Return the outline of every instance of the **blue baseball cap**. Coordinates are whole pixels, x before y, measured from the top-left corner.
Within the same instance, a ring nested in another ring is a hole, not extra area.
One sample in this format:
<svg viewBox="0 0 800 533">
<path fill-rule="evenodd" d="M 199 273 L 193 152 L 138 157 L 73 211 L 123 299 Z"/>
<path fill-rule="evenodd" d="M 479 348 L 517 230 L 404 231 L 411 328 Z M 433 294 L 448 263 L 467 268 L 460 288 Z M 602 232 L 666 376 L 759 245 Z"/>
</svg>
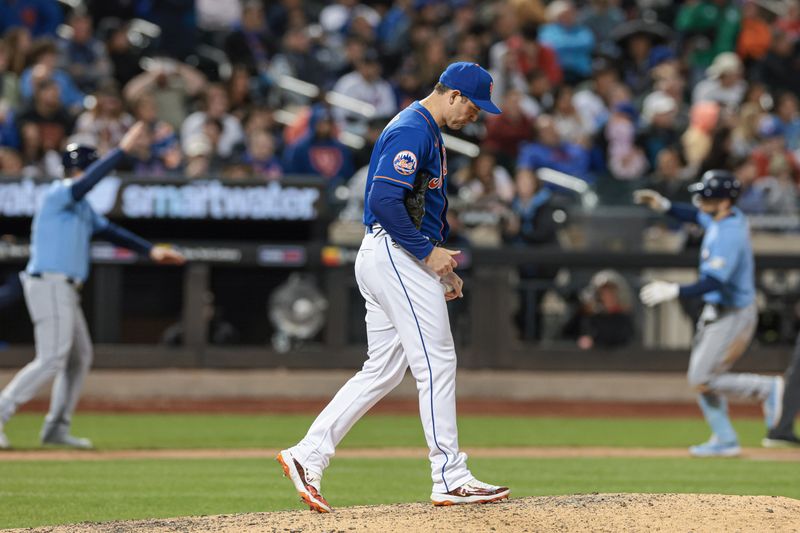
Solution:
<svg viewBox="0 0 800 533">
<path fill-rule="evenodd" d="M 463 62 L 457 62 L 449 65 L 440 77 L 439 82 L 451 89 L 457 90 L 481 109 L 491 114 L 500 114 L 501 110 L 491 101 L 491 93 L 493 85 L 493 80 L 490 74 L 477 63 Z"/>
</svg>

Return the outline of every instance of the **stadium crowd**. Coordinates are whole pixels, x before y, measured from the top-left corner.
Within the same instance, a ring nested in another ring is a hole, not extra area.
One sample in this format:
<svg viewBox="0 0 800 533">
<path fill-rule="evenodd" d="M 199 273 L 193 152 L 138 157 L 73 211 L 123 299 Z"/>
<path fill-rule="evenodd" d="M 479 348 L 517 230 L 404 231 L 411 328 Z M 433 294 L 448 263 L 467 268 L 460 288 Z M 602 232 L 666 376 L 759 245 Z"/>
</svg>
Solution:
<svg viewBox="0 0 800 533">
<path fill-rule="evenodd" d="M 0 3 L 0 175 L 59 176 L 59 150 L 72 140 L 96 145 L 102 153 L 114 146 L 135 119 L 150 122 L 149 137 L 126 164 L 126 170 L 142 177 L 219 177 L 274 180 L 289 174 L 317 174 L 335 189 L 367 163 L 375 139 L 387 121 L 408 103 L 427 94 L 448 62 L 467 60 L 485 65 L 494 76 L 493 98 L 504 111 L 458 133 L 481 148 L 479 156 L 471 160 L 449 151 L 450 189 L 456 211 L 480 210 L 496 217 L 506 241 L 535 244 L 555 240 L 550 205 L 564 190 L 539 182 L 535 171 L 546 166 L 589 182 L 605 204 L 629 204 L 632 189 L 647 185 L 674 199 L 687 199 L 686 184 L 707 168 L 728 168 L 745 184 L 740 206 L 750 214 L 796 214 L 800 148 L 799 77 L 800 2 L 796 0 L 689 0 L 682 3 L 663 0 L 491 0 L 388 0 L 319 2 L 252 0 L 89 0 L 59 3 L 54 0 L 13 0 Z M 366 102 L 374 112 L 362 113 L 325 103 L 328 90 Z M 286 87 L 291 77 L 321 89 L 316 99 Z M 342 143 L 355 137 L 364 143 Z"/>
</svg>

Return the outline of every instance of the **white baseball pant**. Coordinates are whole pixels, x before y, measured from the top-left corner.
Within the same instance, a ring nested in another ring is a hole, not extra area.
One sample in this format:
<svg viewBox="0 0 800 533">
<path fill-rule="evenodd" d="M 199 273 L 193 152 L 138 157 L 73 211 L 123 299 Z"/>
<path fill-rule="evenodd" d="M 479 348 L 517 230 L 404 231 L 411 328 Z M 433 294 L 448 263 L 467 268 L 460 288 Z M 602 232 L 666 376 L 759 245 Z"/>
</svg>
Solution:
<svg viewBox="0 0 800 533">
<path fill-rule="evenodd" d="M 416 258 L 394 243 L 386 232 L 378 228 L 375 233 L 368 233 L 363 240 L 355 265 L 356 277 L 360 291 L 366 302 L 366 319 L 368 342 L 368 358 L 360 371 L 344 385 L 312 424 L 303 440 L 290 451 L 308 471 L 319 474 L 327 467 L 336 447 L 351 427 L 376 403 L 401 382 L 408 366 L 418 387 L 420 415 L 428 447 L 432 472 L 433 492 L 448 492 L 468 482 L 473 478 L 466 464 L 467 455 L 459 452 L 455 400 L 456 355 L 442 286 L 437 275 Z"/>
</svg>

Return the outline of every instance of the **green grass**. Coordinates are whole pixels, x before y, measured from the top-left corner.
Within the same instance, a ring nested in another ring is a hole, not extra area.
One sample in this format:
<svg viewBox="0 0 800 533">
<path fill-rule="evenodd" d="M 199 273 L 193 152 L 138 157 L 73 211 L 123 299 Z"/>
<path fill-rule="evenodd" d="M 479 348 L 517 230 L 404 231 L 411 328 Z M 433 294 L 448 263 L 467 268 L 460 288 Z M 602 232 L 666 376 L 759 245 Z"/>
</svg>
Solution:
<svg viewBox="0 0 800 533">
<path fill-rule="evenodd" d="M 298 441 L 313 420 L 312 416 L 288 415 L 206 415 L 160 414 L 133 415 L 127 414 L 81 414 L 75 418 L 74 431 L 76 435 L 90 437 L 99 449 L 282 448 Z M 705 440 L 709 433 L 702 419 L 538 418 L 460 416 L 459 421 L 459 439 L 463 447 L 504 446 L 594 446 L 637 447 L 683 447 Z M 426 446 L 418 416 L 367 416 L 355 426 L 342 443 L 342 447 Z M 42 415 L 21 414 L 13 417 L 6 429 L 10 439 L 17 449 L 37 448 Z M 735 421 L 743 446 L 757 446 L 763 434 L 763 425 L 757 419 Z"/>
<path fill-rule="evenodd" d="M 24 527 L 73 522 L 253 512 L 302 508 L 288 482 L 281 477 L 278 465 L 271 461 L 247 459 L 229 460 L 144 460 L 69 462 L 0 462 L 0 527 Z M 737 460 L 650 459 L 498 459 L 471 459 L 471 468 L 475 474 L 491 482 L 503 482 L 512 487 L 514 496 L 547 495 L 599 492 L 695 492 L 741 494 L 781 495 L 800 498 L 800 464 Z M 327 471 L 324 482 L 325 495 L 334 506 L 341 506 L 416 501 L 426 501 L 430 488 L 429 467 L 424 459 L 403 459 L 371 460 L 337 459 Z"/>
<path fill-rule="evenodd" d="M 264 511 L 301 508 L 287 481 L 281 478 L 277 462 L 261 459 L 49 461 L 2 461 L 0 456 L 0 528 L 140 518 Z M 526 459 L 497 457 L 470 459 L 470 467 L 479 478 L 511 485 L 515 496 L 605 492 L 690 492 L 779 495 L 800 498 L 800 463 L 736 460 L 660 459 L 627 458 Z M 80 414 L 75 421 L 75 434 L 90 437 L 102 449 L 211 448 L 281 448 L 298 441 L 312 420 L 311 416 L 277 415 L 178 415 Z M 701 419 L 575 419 L 460 416 L 460 441 L 463 446 L 566 446 L 683 447 L 706 439 L 708 432 Z M 430 488 L 430 475 L 426 459 L 361 460 L 336 458 L 325 474 L 325 496 L 336 506 L 416 501 L 426 501 Z M 368 416 L 354 427 L 341 447 L 425 446 L 420 423 L 416 416 Z M 8 434 L 16 448 L 38 448 L 37 437 L 42 415 L 19 414 L 7 426 Z M 745 446 L 756 446 L 764 431 L 758 420 L 739 420 L 735 423 Z"/>
</svg>

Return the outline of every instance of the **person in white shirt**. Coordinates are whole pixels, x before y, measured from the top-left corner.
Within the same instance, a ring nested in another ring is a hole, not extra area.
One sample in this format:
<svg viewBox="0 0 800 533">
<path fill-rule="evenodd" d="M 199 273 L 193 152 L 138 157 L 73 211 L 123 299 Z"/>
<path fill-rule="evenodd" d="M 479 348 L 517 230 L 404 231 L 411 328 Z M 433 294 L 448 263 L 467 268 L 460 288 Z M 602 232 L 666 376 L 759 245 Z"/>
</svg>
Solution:
<svg viewBox="0 0 800 533">
<path fill-rule="evenodd" d="M 204 126 L 209 118 L 221 121 L 223 128 L 217 146 L 217 152 L 221 157 L 226 158 L 231 156 L 236 145 L 244 141 L 244 132 L 239 119 L 228 113 L 229 107 L 228 97 L 224 86 L 217 84 L 210 84 L 205 91 L 204 100 L 204 110 L 195 112 L 188 116 L 183 123 L 180 130 L 183 150 L 186 151 L 188 141 L 198 134 L 202 133 Z"/>
<path fill-rule="evenodd" d="M 381 77 L 381 67 L 377 53 L 373 50 L 366 50 L 363 57 L 356 62 L 354 71 L 344 75 L 337 81 L 332 90 L 362 101 L 373 106 L 375 111 L 374 116 L 392 117 L 397 111 L 397 104 L 395 96 L 390 84 Z M 334 108 L 334 117 L 340 129 L 360 135 L 366 133 L 368 117 L 340 108 Z"/>
</svg>

